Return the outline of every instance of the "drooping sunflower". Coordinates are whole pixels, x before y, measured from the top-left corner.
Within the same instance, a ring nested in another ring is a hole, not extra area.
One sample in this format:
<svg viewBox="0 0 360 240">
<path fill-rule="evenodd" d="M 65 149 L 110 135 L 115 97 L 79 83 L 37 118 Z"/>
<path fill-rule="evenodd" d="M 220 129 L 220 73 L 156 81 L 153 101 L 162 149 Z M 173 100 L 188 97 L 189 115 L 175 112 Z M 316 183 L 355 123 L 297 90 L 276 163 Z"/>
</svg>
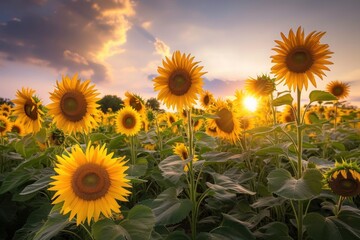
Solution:
<svg viewBox="0 0 360 240">
<path fill-rule="evenodd" d="M 213 94 L 210 92 L 206 90 L 205 90 L 201 92 L 200 97 L 200 103 L 203 108 L 206 109 L 213 104 L 215 100 Z"/>
<path fill-rule="evenodd" d="M 126 106 L 130 106 L 136 110 L 138 112 L 139 112 L 141 116 L 145 116 L 144 115 L 146 111 L 146 108 L 144 102 L 144 100 L 139 96 L 135 94 L 131 93 L 127 91 L 125 94 L 126 98 L 124 100 L 124 105 Z"/>
<path fill-rule="evenodd" d="M 173 148 L 173 150 L 174 154 L 178 155 L 182 160 L 187 160 L 189 157 L 188 150 L 185 145 L 184 143 L 176 143 L 176 144 Z M 189 169 L 189 164 L 186 164 L 184 167 L 184 171 L 187 172 Z M 193 156 L 195 157 L 191 160 L 194 162 L 196 162 L 198 160 L 197 156 Z"/>
<path fill-rule="evenodd" d="M 43 120 L 42 118 L 43 112 L 41 109 L 41 101 L 34 95 L 35 91 L 29 88 L 22 88 L 22 91 L 18 90 L 16 96 L 17 98 L 11 101 L 15 104 L 13 115 L 16 116 L 19 121 L 22 122 L 27 132 L 35 133 L 39 131 L 41 127 Z"/>
<path fill-rule="evenodd" d="M 0 116 L 0 136 L 5 136 L 7 132 L 10 132 L 11 130 L 12 125 L 9 119 L 4 116 Z"/>
<path fill-rule="evenodd" d="M 90 80 L 88 80 L 81 82 L 76 73 L 71 79 L 68 75 L 63 77 L 61 82 L 56 81 L 56 88 L 53 93 L 50 93 L 50 98 L 53 102 L 47 106 L 49 115 L 53 116 L 56 127 L 62 130 L 66 133 L 82 132 L 87 133 L 95 126 L 91 123 L 96 123 L 92 114 L 96 113 L 96 109 L 99 105 L 95 103 L 101 99 L 97 98 L 99 94 L 95 88 L 95 85 L 90 85 Z"/>
<path fill-rule="evenodd" d="M 355 162 L 350 162 L 342 161 L 341 163 L 337 162 L 335 163 L 335 167 L 331 169 L 325 173 L 325 179 L 326 183 L 334 193 L 339 195 L 343 197 L 352 197 L 360 194 L 360 169 L 359 165 Z"/>
<path fill-rule="evenodd" d="M 133 136 L 137 134 L 141 129 L 142 125 L 141 117 L 140 115 L 136 110 L 129 106 L 127 106 L 119 110 L 116 116 L 116 132 L 124 134 L 128 136 Z"/>
<path fill-rule="evenodd" d="M 26 135 L 26 131 L 22 123 L 18 120 L 16 120 L 16 121 L 12 123 L 11 132 L 17 133 L 19 136 L 23 136 Z"/>
<path fill-rule="evenodd" d="M 173 54 L 171 59 L 167 58 L 163 61 L 163 67 L 158 67 L 158 73 L 161 74 L 154 79 L 154 90 L 159 91 L 158 95 L 158 99 L 164 102 L 168 108 L 170 107 L 175 108 L 179 111 L 183 109 L 189 108 L 196 103 L 197 95 L 201 93 L 203 83 L 202 76 L 206 73 L 201 71 L 203 67 L 196 65 L 200 62 L 193 62 L 194 58 L 189 55 L 181 54 L 180 51 L 175 51 Z"/>
<path fill-rule="evenodd" d="M 240 125 L 239 117 L 237 112 L 230 108 L 227 103 L 219 99 L 215 103 L 209 110 L 210 113 L 217 116 L 217 118 L 211 118 L 207 119 L 207 124 L 209 129 L 216 129 L 218 137 L 234 142 L 238 139 L 241 132 Z"/>
<path fill-rule="evenodd" d="M 272 60 L 271 62 L 275 64 L 271 69 L 272 73 L 276 75 L 276 80 L 281 82 L 285 80 L 285 84 L 291 89 L 297 89 L 301 91 L 303 87 L 308 88 L 308 80 L 316 87 L 315 75 L 322 79 L 325 75 L 324 70 L 330 71 L 326 65 L 333 64 L 328 60 L 333 52 L 329 51 L 329 47 L 328 44 L 321 44 L 320 41 L 321 37 L 326 33 L 313 31 L 304 38 L 304 32 L 300 26 L 297 30 L 296 35 L 291 28 L 287 38 L 282 32 L 281 35 L 283 41 L 275 40 L 278 45 L 272 49 L 278 53 L 275 55 L 271 56 Z"/>
<path fill-rule="evenodd" d="M 94 147 L 89 143 L 84 153 L 79 144 L 73 147 L 71 153 L 64 154 L 61 156 L 57 156 L 57 163 L 54 169 L 57 175 L 50 177 L 54 180 L 50 184 L 49 190 L 55 191 L 52 204 L 57 204 L 62 203 L 61 212 L 64 215 L 70 212 L 69 220 L 71 220 L 76 216 L 76 224 L 78 225 L 86 221 L 90 224 L 91 220 L 98 221 L 101 214 L 108 218 L 112 216 L 112 213 L 120 213 L 120 206 L 117 200 L 123 201 L 127 201 L 126 197 L 131 193 L 126 189 L 131 187 L 125 173 L 128 168 L 125 164 L 124 157 L 117 158 L 113 158 L 113 153 L 108 154 L 105 145 Z"/>
<path fill-rule="evenodd" d="M 332 81 L 326 85 L 326 90 L 335 96 L 340 100 L 340 99 L 344 99 L 349 96 L 350 91 L 350 87 L 348 83 L 346 83 L 336 80 L 337 81 Z"/>
<path fill-rule="evenodd" d="M 271 77 L 265 74 L 264 74 L 263 75 L 259 75 L 256 79 L 252 78 L 247 79 L 245 82 L 245 90 L 251 94 L 254 94 L 255 96 L 264 97 L 268 96 L 275 90 L 275 86 L 274 79 L 270 78 Z"/>
</svg>

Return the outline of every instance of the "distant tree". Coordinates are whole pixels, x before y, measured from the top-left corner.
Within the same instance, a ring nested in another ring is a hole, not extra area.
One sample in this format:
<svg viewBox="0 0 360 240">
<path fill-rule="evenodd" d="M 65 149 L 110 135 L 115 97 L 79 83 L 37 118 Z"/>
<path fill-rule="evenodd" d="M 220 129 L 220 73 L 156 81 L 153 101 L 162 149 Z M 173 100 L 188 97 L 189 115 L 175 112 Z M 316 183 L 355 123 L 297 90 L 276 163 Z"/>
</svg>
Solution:
<svg viewBox="0 0 360 240">
<path fill-rule="evenodd" d="M 0 105 L 4 103 L 8 104 L 12 106 L 14 106 L 14 104 L 13 101 L 12 103 L 10 99 L 6 98 L 4 98 L 0 97 Z"/>
<path fill-rule="evenodd" d="M 149 108 L 150 108 L 156 111 L 160 110 L 160 105 L 159 101 L 155 98 L 154 97 L 149 99 L 146 102 L 146 107 Z"/>
<path fill-rule="evenodd" d="M 109 110 L 110 109 L 114 112 L 118 111 L 121 107 L 122 108 L 124 103 L 121 98 L 115 95 L 105 95 L 104 97 L 97 102 L 100 106 L 100 110 L 101 109 L 103 113 L 107 113 Z"/>
</svg>

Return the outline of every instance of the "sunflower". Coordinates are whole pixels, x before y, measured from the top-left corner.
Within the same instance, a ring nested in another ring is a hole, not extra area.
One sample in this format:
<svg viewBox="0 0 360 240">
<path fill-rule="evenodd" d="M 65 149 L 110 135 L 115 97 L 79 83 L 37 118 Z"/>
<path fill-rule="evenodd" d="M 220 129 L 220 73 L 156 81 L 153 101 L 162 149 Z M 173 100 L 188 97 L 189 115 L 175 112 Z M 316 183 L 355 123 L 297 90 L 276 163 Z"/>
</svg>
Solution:
<svg viewBox="0 0 360 240">
<path fill-rule="evenodd" d="M 173 53 L 171 60 L 167 56 L 165 62 L 163 59 L 163 67 L 158 67 L 158 73 L 161 74 L 154 79 L 154 91 L 160 91 L 158 95 L 158 99 L 164 101 L 167 107 L 177 108 L 179 110 L 186 108 L 191 108 L 197 99 L 197 95 L 201 92 L 203 83 L 202 76 L 206 73 L 201 71 L 203 66 L 197 66 L 198 62 L 193 62 L 194 58 L 189 55 L 181 54 L 179 50 Z"/>
<path fill-rule="evenodd" d="M 324 70 L 330 71 L 326 65 L 333 64 L 328 60 L 333 52 L 329 51 L 329 46 L 326 44 L 321 44 L 320 41 L 321 37 L 326 33 L 313 31 L 304 38 L 304 32 L 300 26 L 297 30 L 296 35 L 291 28 L 287 38 L 282 32 L 281 35 L 283 41 L 275 40 L 278 45 L 272 49 L 278 53 L 275 55 L 271 56 L 272 60 L 275 64 L 271 69 L 272 73 L 276 75 L 276 79 L 281 82 L 285 80 L 286 85 L 291 89 L 295 90 L 296 88 L 301 91 L 303 87 L 308 88 L 308 79 L 316 87 L 315 75 L 322 79 L 325 75 Z"/>
<path fill-rule="evenodd" d="M 243 116 L 241 117 L 240 118 L 240 125 L 241 129 L 245 130 L 249 130 L 255 127 L 254 126 L 253 120 L 248 117 L 244 116 Z"/>
<path fill-rule="evenodd" d="M 319 117 L 316 111 L 312 109 L 311 109 L 307 111 L 306 112 L 304 118 L 306 124 L 313 124 L 319 121 Z"/>
<path fill-rule="evenodd" d="M 232 110 L 225 102 L 221 100 L 217 100 L 213 106 L 209 109 L 210 113 L 215 115 L 218 117 L 216 118 L 207 119 L 208 124 L 208 128 L 212 129 L 216 129 L 217 135 L 221 138 L 234 142 L 237 140 L 240 134 L 240 123 L 239 118 L 237 112 Z"/>
<path fill-rule="evenodd" d="M 295 114 L 295 110 L 292 109 L 292 107 L 287 105 L 281 114 L 281 122 L 286 123 L 294 122 L 296 119 Z"/>
<path fill-rule="evenodd" d="M 206 90 L 205 90 L 201 92 L 200 97 L 200 103 L 203 108 L 206 109 L 213 104 L 215 100 L 213 94 Z"/>
<path fill-rule="evenodd" d="M 42 118 L 43 112 L 41 109 L 41 101 L 34 95 L 35 91 L 29 88 L 22 88 L 22 91 L 18 90 L 16 96 L 17 98 L 11 101 L 15 104 L 13 115 L 17 116 L 18 120 L 23 123 L 25 129 L 29 132 L 35 133 L 39 131 L 41 127 L 43 120 Z"/>
<path fill-rule="evenodd" d="M 1 103 L 0 110 L 8 113 L 9 114 L 10 114 L 12 110 L 12 106 L 10 104 L 4 103 L 2 105 Z"/>
<path fill-rule="evenodd" d="M 125 94 L 126 98 L 124 100 L 124 105 L 126 106 L 130 106 L 133 108 L 143 116 L 145 114 L 146 110 L 145 106 L 144 101 L 141 97 L 135 94 L 131 93 L 127 91 Z"/>
<path fill-rule="evenodd" d="M 336 80 L 337 81 L 331 81 L 331 82 L 327 84 L 326 90 L 330 93 L 337 97 L 339 100 L 342 99 L 343 99 L 349 96 L 350 88 L 349 84 L 348 83 L 344 83 Z"/>
<path fill-rule="evenodd" d="M 11 131 L 11 125 L 12 125 L 9 119 L 4 116 L 0 116 L 0 136 L 2 136 L 6 135 L 6 133 Z"/>
<path fill-rule="evenodd" d="M 334 193 L 339 195 L 343 197 L 350 197 L 355 196 L 360 194 L 360 168 L 356 162 L 350 162 L 342 161 L 341 163 L 337 162 L 335 163 L 335 167 L 331 169 L 325 173 L 325 179 L 326 183 Z"/>
<path fill-rule="evenodd" d="M 275 86 L 274 79 L 271 79 L 268 75 L 264 74 L 260 76 L 259 77 L 258 75 L 256 79 L 252 78 L 250 78 L 245 81 L 245 90 L 251 94 L 253 94 L 260 97 L 264 97 L 268 96 L 275 90 Z"/>
<path fill-rule="evenodd" d="M 120 213 L 120 206 L 116 200 L 127 201 L 126 197 L 131 193 L 126 188 L 130 188 L 129 181 L 126 177 L 125 171 L 129 168 L 125 165 L 124 157 L 116 158 L 112 158 L 113 153 L 107 154 L 107 150 L 104 145 L 95 147 L 90 143 L 84 153 L 79 144 L 73 147 L 71 153 L 64 154 L 61 156 L 57 156 L 57 163 L 54 170 L 58 174 L 51 177 L 53 180 L 50 184 L 49 190 L 55 191 L 52 204 L 62 203 L 61 213 L 65 215 L 70 212 L 69 220 L 71 220 L 76 216 L 76 225 L 87 221 L 89 225 L 92 219 L 96 222 L 102 213 L 105 217 L 111 217 L 112 213 Z"/>
<path fill-rule="evenodd" d="M 98 94 L 93 85 L 90 86 L 90 80 L 88 80 L 81 82 L 76 73 L 72 78 L 67 76 L 63 77 L 61 82 L 56 81 L 56 88 L 53 93 L 50 93 L 50 98 L 53 102 L 47 106 L 49 110 L 49 115 L 53 116 L 56 127 L 69 134 L 82 131 L 86 133 L 90 131 L 95 121 L 92 115 L 96 112 L 96 108 L 100 106 L 96 102 L 100 99 L 96 97 Z"/>
<path fill-rule="evenodd" d="M 208 136 L 216 137 L 218 136 L 217 131 L 217 129 L 215 125 L 214 127 L 212 123 L 211 125 L 213 126 L 209 126 L 209 121 L 207 121 L 207 125 L 205 129 L 206 134 L 210 135 Z"/>
<path fill-rule="evenodd" d="M 203 125 L 204 124 L 204 120 L 203 119 L 199 119 L 199 118 L 197 119 L 192 119 L 193 124 L 193 128 L 194 132 L 199 131 Z"/>
<path fill-rule="evenodd" d="M 187 160 L 189 157 L 188 150 L 185 145 L 184 143 L 176 143 L 176 144 L 173 148 L 173 153 L 177 155 L 183 160 Z M 187 172 L 189 169 L 189 164 L 186 164 L 184 167 L 184 171 Z M 191 161 L 196 162 L 198 160 L 197 157 L 198 156 L 194 156 L 193 160 Z"/>
<path fill-rule="evenodd" d="M 118 133 L 120 133 L 124 134 L 128 136 L 133 136 L 137 134 L 141 129 L 142 125 L 141 117 L 139 113 L 136 110 L 129 106 L 127 106 L 118 111 L 118 112 L 116 116 L 116 129 Z"/>
<path fill-rule="evenodd" d="M 18 120 L 16 120 L 16 121 L 12 123 L 11 132 L 17 133 L 19 136 L 23 136 L 26 135 L 26 131 L 22 123 Z"/>
</svg>

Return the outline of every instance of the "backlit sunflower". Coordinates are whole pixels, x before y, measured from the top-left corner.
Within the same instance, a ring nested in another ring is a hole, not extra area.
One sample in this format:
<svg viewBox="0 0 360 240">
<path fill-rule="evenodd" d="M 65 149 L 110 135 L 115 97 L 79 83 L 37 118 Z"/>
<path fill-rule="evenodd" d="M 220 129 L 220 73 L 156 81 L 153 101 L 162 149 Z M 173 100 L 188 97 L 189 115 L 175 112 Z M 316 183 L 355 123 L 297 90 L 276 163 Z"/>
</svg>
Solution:
<svg viewBox="0 0 360 240">
<path fill-rule="evenodd" d="M 116 132 L 124 134 L 128 136 L 133 136 L 137 134 L 141 129 L 142 125 L 141 117 L 140 115 L 136 110 L 129 106 L 127 106 L 119 110 L 116 116 Z"/>
<path fill-rule="evenodd" d="M 19 121 L 23 123 L 25 129 L 30 133 L 35 133 L 39 131 L 41 127 L 43 121 L 42 117 L 43 113 L 41 109 L 41 101 L 34 95 L 35 91 L 29 88 L 22 88 L 22 91 L 18 90 L 16 96 L 17 98 L 11 101 L 15 104 L 13 115 L 16 116 Z"/>
<path fill-rule="evenodd" d="M 324 70 L 330 71 L 326 65 L 332 64 L 332 62 L 328 61 L 332 53 L 329 49 L 328 44 L 321 44 L 320 41 L 321 37 L 326 33 L 313 31 L 304 38 L 304 32 L 300 26 L 297 30 L 296 35 L 291 28 L 287 38 L 282 32 L 281 35 L 283 41 L 275 40 L 278 45 L 272 49 L 278 53 L 272 56 L 272 63 L 276 63 L 271 69 L 272 73 L 276 75 L 276 79 L 281 82 L 285 80 L 285 84 L 291 89 L 295 90 L 296 88 L 301 91 L 303 87 L 308 88 L 308 79 L 316 87 L 315 75 L 322 79 L 325 75 Z"/>
<path fill-rule="evenodd" d="M 360 194 L 360 168 L 357 163 L 353 162 L 348 162 L 344 161 L 341 163 L 335 162 L 335 167 L 331 169 L 325 173 L 325 180 L 330 188 L 334 193 L 343 197 L 350 197 L 355 196 Z"/>
<path fill-rule="evenodd" d="M 72 78 L 67 76 L 63 77 L 61 82 L 56 81 L 56 88 L 53 93 L 50 93 L 50 98 L 53 102 L 47 106 L 49 110 L 48 113 L 53 116 L 56 127 L 70 134 L 76 132 L 89 132 L 96 122 L 92 115 L 96 113 L 96 109 L 99 105 L 95 103 L 100 99 L 96 97 L 100 94 L 94 89 L 95 85 L 90 85 L 90 80 L 88 80 L 81 82 L 76 73 Z"/>
<path fill-rule="evenodd" d="M 331 81 L 331 82 L 327 84 L 326 89 L 327 91 L 335 96 L 340 100 L 341 99 L 343 99 L 349 96 L 350 88 L 349 84 L 348 83 L 344 83 L 336 80 L 337 81 Z"/>
<path fill-rule="evenodd" d="M 141 97 L 135 94 L 131 93 L 127 91 L 125 94 L 126 98 L 124 100 L 124 105 L 126 106 L 130 106 L 138 112 L 143 116 L 145 114 L 146 110 L 145 106 L 144 101 Z"/>
<path fill-rule="evenodd" d="M 214 102 L 215 100 L 213 94 L 206 90 L 205 90 L 201 92 L 200 97 L 200 103 L 203 108 L 206 109 L 211 106 Z"/>
<path fill-rule="evenodd" d="M 0 136 L 5 136 L 7 132 L 10 132 L 11 130 L 11 125 L 12 125 L 9 119 L 4 116 L 0 116 Z"/>
<path fill-rule="evenodd" d="M 50 177 L 54 180 L 50 184 L 49 190 L 55 191 L 52 204 L 57 204 L 62 203 L 61 213 L 64 214 L 70 213 L 69 220 L 72 220 L 76 216 L 76 224 L 84 223 L 87 219 L 88 225 L 93 218 L 95 223 L 98 220 L 101 214 L 108 218 L 112 216 L 112 213 L 120 213 L 120 206 L 116 200 L 127 201 L 126 197 L 131 193 L 126 189 L 131 187 L 125 173 L 128 167 L 123 165 L 127 162 L 122 160 L 126 157 L 113 158 L 113 153 L 108 154 L 105 145 L 94 147 L 89 144 L 84 153 L 79 144 L 73 147 L 71 153 L 64 154 L 61 156 L 57 156 L 57 163 L 54 169 L 57 175 Z"/>
<path fill-rule="evenodd" d="M 173 148 L 173 150 L 174 154 L 178 155 L 182 160 L 187 160 L 189 157 L 188 150 L 185 145 L 184 143 L 176 143 L 176 144 Z M 188 164 L 184 166 L 184 170 L 186 173 L 189 169 L 189 168 Z M 193 161 L 194 162 L 196 162 L 198 160 L 196 156 L 194 156 Z"/>
<path fill-rule="evenodd" d="M 26 135 L 26 131 L 22 123 L 18 120 L 16 120 L 16 121 L 12 123 L 11 130 L 11 132 L 17 133 L 19 136 L 23 136 Z"/>
<path fill-rule="evenodd" d="M 213 106 L 209 110 L 210 113 L 217 116 L 217 118 L 212 118 L 207 119 L 208 127 L 210 129 L 216 129 L 217 135 L 221 138 L 234 142 L 238 139 L 241 130 L 240 127 L 240 123 L 239 118 L 237 112 L 232 110 L 225 102 L 221 100 L 217 100 Z"/>
<path fill-rule="evenodd" d="M 158 99 L 164 102 L 169 109 L 169 107 L 176 108 L 180 111 L 186 108 L 191 108 L 192 105 L 196 103 L 197 96 L 202 90 L 203 81 L 201 76 L 206 73 L 201 71 L 203 67 L 196 65 L 200 62 L 193 62 L 194 58 L 189 55 L 181 54 L 179 50 L 173 53 L 171 60 L 167 56 L 163 63 L 163 67 L 158 67 L 158 73 L 161 74 L 154 79 L 154 90 L 159 91 L 158 95 Z"/>
<path fill-rule="evenodd" d="M 287 123 L 294 122 L 296 119 L 296 115 L 295 117 L 294 110 L 291 108 L 292 107 L 287 105 L 281 114 L 281 117 L 280 118 L 282 123 Z"/>
<path fill-rule="evenodd" d="M 248 93 L 253 94 L 256 96 L 263 97 L 269 96 L 275 89 L 274 79 L 271 79 L 268 75 L 264 74 L 260 76 L 259 77 L 258 75 L 256 79 L 252 78 L 250 78 L 245 81 L 245 89 Z"/>
</svg>

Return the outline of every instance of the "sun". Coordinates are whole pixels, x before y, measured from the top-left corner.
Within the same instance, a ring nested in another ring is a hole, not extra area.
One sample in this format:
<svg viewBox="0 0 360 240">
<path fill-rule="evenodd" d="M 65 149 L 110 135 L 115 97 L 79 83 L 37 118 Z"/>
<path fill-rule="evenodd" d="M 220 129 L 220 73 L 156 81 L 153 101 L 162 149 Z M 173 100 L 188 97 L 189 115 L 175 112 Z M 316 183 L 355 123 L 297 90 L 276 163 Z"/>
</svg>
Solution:
<svg viewBox="0 0 360 240">
<path fill-rule="evenodd" d="M 248 96 L 244 98 L 243 103 L 244 107 L 248 110 L 252 112 L 255 112 L 257 109 L 258 105 L 258 101 L 255 97 L 251 96 Z"/>
</svg>

